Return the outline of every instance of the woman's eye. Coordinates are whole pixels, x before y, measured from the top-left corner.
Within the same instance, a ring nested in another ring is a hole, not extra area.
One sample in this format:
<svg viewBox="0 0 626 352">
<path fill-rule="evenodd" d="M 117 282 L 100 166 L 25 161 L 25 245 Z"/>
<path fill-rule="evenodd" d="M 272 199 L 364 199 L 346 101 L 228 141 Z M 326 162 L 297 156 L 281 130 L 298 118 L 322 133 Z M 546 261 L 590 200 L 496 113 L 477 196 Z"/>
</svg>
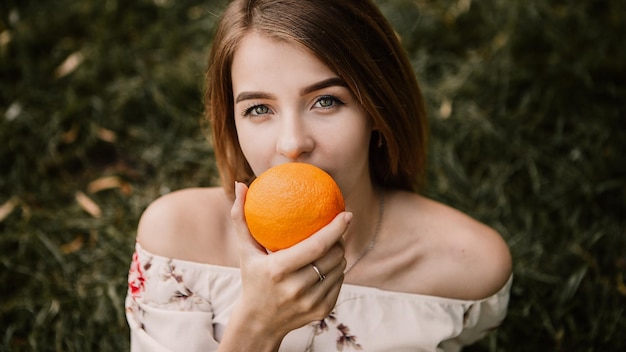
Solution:
<svg viewBox="0 0 626 352">
<path fill-rule="evenodd" d="M 314 107 L 318 107 L 324 109 L 329 109 L 339 105 L 343 105 L 343 102 L 341 101 L 337 98 L 333 96 L 321 96 L 316 102 L 314 106 Z"/>
<path fill-rule="evenodd" d="M 265 105 L 256 105 L 246 109 L 244 112 L 244 116 L 248 116 L 250 115 L 255 116 L 262 115 L 270 113 L 270 109 Z"/>
</svg>

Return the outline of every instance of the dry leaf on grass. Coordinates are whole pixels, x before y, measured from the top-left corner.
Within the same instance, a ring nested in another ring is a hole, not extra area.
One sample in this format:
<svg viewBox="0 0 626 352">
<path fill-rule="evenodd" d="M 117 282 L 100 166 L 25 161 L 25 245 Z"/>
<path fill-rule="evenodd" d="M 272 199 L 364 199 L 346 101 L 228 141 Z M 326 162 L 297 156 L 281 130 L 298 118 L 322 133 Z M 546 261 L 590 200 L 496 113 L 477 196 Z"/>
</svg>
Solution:
<svg viewBox="0 0 626 352">
<path fill-rule="evenodd" d="M 12 40 L 12 36 L 9 30 L 5 30 L 0 33 L 0 48 L 3 48 L 9 44 Z"/>
<path fill-rule="evenodd" d="M 0 206 L 0 222 L 1 222 L 12 213 L 16 206 L 18 205 L 19 201 L 17 197 L 13 197 Z"/>
<path fill-rule="evenodd" d="M 450 117 L 452 113 L 452 103 L 449 99 L 445 98 L 442 103 L 439 109 L 439 117 L 443 119 L 446 119 Z"/>
<path fill-rule="evenodd" d="M 78 136 L 80 129 L 79 125 L 78 124 L 74 124 L 69 130 L 63 133 L 61 137 L 61 141 L 65 144 L 69 144 L 75 142 Z"/>
<path fill-rule="evenodd" d="M 105 190 L 111 189 L 118 188 L 122 187 L 123 181 L 119 177 L 115 176 L 106 176 L 95 180 L 89 183 L 88 188 L 87 186 L 88 193 L 96 193 Z"/>
<path fill-rule="evenodd" d="M 97 135 L 98 133 L 98 138 L 106 142 L 114 143 L 116 140 L 116 134 L 114 131 L 104 128 L 100 127 L 98 130 Z"/>
<path fill-rule="evenodd" d="M 8 108 L 5 113 L 5 118 L 7 121 L 11 121 L 17 118 L 21 113 L 23 109 L 22 104 L 18 101 L 14 101 Z"/>
<path fill-rule="evenodd" d="M 83 62 L 84 58 L 83 54 L 80 52 L 75 52 L 70 55 L 56 68 L 55 73 L 55 78 L 60 78 L 65 76 L 71 73 L 76 70 L 79 65 Z"/>
<path fill-rule="evenodd" d="M 105 176 L 90 182 L 87 188 L 88 193 L 95 193 L 106 190 L 118 188 L 124 195 L 128 195 L 132 192 L 132 188 L 129 183 L 123 181 L 120 177 L 116 176 Z"/>
<path fill-rule="evenodd" d="M 75 197 L 76 201 L 77 201 L 81 208 L 91 215 L 96 218 L 101 218 L 101 209 L 94 201 L 81 191 L 77 191 Z"/>
<path fill-rule="evenodd" d="M 84 239 L 82 235 L 77 235 L 71 242 L 61 245 L 61 247 L 60 248 L 63 254 L 68 254 L 73 253 L 79 250 L 83 247 L 84 241 Z"/>
</svg>

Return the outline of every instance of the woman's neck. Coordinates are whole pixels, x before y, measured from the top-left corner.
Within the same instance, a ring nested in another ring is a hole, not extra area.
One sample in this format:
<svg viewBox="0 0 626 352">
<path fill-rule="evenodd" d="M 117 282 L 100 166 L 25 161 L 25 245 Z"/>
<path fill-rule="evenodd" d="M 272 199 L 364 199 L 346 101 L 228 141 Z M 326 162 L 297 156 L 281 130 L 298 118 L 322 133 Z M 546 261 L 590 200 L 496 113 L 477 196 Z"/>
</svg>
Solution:
<svg viewBox="0 0 626 352">
<path fill-rule="evenodd" d="M 351 223 L 343 237 L 347 266 L 346 273 L 361 259 L 370 251 L 375 243 L 374 239 L 380 227 L 382 212 L 384 208 L 383 195 L 383 190 L 374 188 L 372 185 L 366 191 L 354 193 L 346 201 L 346 210 L 352 212 L 354 216 Z"/>
</svg>

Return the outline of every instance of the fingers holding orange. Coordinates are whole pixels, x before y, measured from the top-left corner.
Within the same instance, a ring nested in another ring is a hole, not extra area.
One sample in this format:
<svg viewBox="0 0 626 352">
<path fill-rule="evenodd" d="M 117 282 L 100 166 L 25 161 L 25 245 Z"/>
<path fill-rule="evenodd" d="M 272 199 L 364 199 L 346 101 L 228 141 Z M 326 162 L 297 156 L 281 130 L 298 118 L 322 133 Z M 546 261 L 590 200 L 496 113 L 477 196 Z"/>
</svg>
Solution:
<svg viewBox="0 0 626 352">
<path fill-rule="evenodd" d="M 246 222 L 244 209 L 244 205 L 246 201 L 248 189 L 246 185 L 237 181 L 235 184 L 235 200 L 231 209 L 231 217 L 236 231 L 235 231 L 239 239 L 239 247 L 251 249 L 257 252 L 266 253 L 265 249 L 254 240 L 250 235 Z"/>
</svg>

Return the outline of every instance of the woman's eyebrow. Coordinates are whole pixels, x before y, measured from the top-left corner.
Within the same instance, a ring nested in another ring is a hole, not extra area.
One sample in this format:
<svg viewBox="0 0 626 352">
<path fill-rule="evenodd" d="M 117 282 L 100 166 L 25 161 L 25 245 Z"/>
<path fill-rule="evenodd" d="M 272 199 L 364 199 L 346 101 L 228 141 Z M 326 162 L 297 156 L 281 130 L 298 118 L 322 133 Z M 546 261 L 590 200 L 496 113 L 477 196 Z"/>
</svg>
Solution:
<svg viewBox="0 0 626 352">
<path fill-rule="evenodd" d="M 276 99 L 274 95 L 262 92 L 243 92 L 239 94 L 238 94 L 235 100 L 235 103 L 239 103 L 239 102 L 244 100 L 265 99 L 269 100 Z"/>
<path fill-rule="evenodd" d="M 304 88 L 300 90 L 300 95 L 305 95 L 312 92 L 329 87 L 334 86 L 348 87 L 345 81 L 338 77 L 333 77 L 313 84 Z"/>
</svg>

